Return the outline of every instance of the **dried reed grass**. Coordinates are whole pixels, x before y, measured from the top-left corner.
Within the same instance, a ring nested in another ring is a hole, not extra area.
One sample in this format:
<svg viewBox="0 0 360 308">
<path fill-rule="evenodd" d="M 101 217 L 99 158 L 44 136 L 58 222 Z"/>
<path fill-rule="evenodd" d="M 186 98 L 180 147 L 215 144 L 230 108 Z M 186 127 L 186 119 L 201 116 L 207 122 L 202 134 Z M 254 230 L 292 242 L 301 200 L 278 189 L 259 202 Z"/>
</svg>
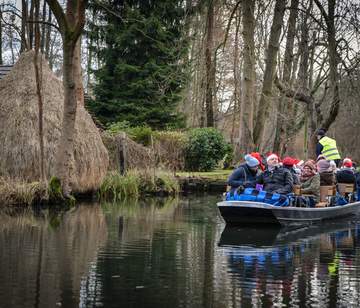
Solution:
<svg viewBox="0 0 360 308">
<path fill-rule="evenodd" d="M 38 104 L 33 63 L 33 51 L 22 54 L 18 61 L 10 72 L 0 82 L 0 143 L 2 147 L 0 154 L 0 175 L 27 182 L 36 181 L 40 178 L 39 171 L 39 158 L 40 152 L 38 130 Z M 78 106 L 77 112 L 75 140 L 74 145 L 74 174 L 72 180 L 74 192 L 84 192 L 98 189 L 107 171 L 108 163 L 108 153 L 102 141 L 98 130 L 88 113 L 83 106 Z M 60 137 L 61 130 L 64 98 L 62 81 L 57 78 L 50 69 L 46 61 L 42 58 L 42 82 L 44 113 L 43 123 L 44 139 L 45 172 L 48 179 L 54 174 L 56 144 Z"/>
<path fill-rule="evenodd" d="M 125 164 L 127 169 L 138 169 L 155 168 L 155 157 L 154 153 L 151 148 L 142 145 L 137 143 L 128 137 L 125 133 L 121 133 L 117 135 L 113 136 L 106 132 L 102 132 L 102 138 L 105 145 L 108 150 L 110 161 L 109 170 L 119 170 L 119 163 L 120 159 L 119 154 L 119 148 L 123 147 L 125 152 Z"/>
<path fill-rule="evenodd" d="M 0 178 L 0 206 L 7 205 L 21 205 L 28 206 L 33 204 L 36 202 L 40 202 L 47 199 L 48 197 L 46 184 L 38 182 L 27 183 L 23 182 L 17 182 L 7 178 Z"/>
</svg>

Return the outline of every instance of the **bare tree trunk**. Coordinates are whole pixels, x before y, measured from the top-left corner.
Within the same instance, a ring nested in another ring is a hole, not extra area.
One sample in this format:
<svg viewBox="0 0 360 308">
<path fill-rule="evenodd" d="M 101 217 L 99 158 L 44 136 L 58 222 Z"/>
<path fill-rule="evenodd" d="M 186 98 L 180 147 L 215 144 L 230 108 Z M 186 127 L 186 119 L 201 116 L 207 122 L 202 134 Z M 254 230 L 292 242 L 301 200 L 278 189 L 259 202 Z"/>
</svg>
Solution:
<svg viewBox="0 0 360 308">
<path fill-rule="evenodd" d="M 234 44 L 235 45 L 234 50 L 234 59 L 233 68 L 234 84 L 233 107 L 232 122 L 230 140 L 231 144 L 234 144 L 235 126 L 237 121 L 239 117 L 238 116 L 239 109 L 241 102 L 241 82 L 240 63 L 239 59 L 240 55 L 239 46 L 239 33 L 241 22 L 240 9 L 236 17 L 236 30 Z"/>
<path fill-rule="evenodd" d="M 46 24 L 44 23 L 42 24 L 41 35 L 41 45 L 40 43 L 41 49 L 41 53 L 44 54 L 45 50 L 45 38 L 46 32 L 45 34 Z M 42 21 L 46 21 L 46 1 L 44 1 L 42 11 Z"/>
<path fill-rule="evenodd" d="M 51 31 L 51 26 L 50 24 L 52 20 L 52 13 L 50 9 L 49 8 L 47 23 L 48 21 L 48 25 L 46 27 L 45 45 L 45 51 L 44 51 L 46 59 L 49 59 L 50 55 L 50 49 Z"/>
<path fill-rule="evenodd" d="M 3 27 L 2 26 L 2 11 L 0 7 L 0 65 L 4 64 L 3 63 L 3 55 L 2 40 Z"/>
<path fill-rule="evenodd" d="M 255 97 L 255 44 L 254 40 L 255 34 L 255 20 L 254 15 L 255 5 L 255 1 L 251 0 L 244 0 L 242 7 L 242 30 L 244 46 L 243 83 L 243 87 L 240 111 L 239 140 L 239 152 L 250 152 L 254 147 L 253 132 Z"/>
<path fill-rule="evenodd" d="M 41 93 L 42 85 L 42 71 L 39 67 L 39 62 L 42 64 L 42 59 L 39 60 L 40 38 L 40 27 L 38 22 L 39 18 L 40 5 L 39 0 L 34 0 L 35 4 L 34 3 L 35 9 L 35 25 L 34 23 L 35 31 L 35 43 L 34 64 L 36 85 L 36 89 L 38 100 L 38 115 L 39 141 L 40 153 L 39 157 L 40 173 L 40 181 L 45 182 L 46 180 L 45 172 L 44 153 L 44 148 L 43 125 L 43 108 L 42 91 Z"/>
<path fill-rule="evenodd" d="M 60 4 L 57 0 L 47 0 L 48 3 L 56 18 L 61 31 L 63 42 L 63 73 L 64 95 L 64 107 L 61 136 L 57 146 L 56 161 L 56 175 L 61 179 L 63 194 L 67 197 L 71 192 L 72 180 L 74 168 L 73 162 L 75 127 L 77 106 L 78 106 L 77 85 L 78 79 L 76 79 L 80 66 L 79 59 L 75 54 L 79 52 L 76 49 L 80 47 L 78 44 L 85 22 L 85 14 L 86 0 L 68 0 L 66 7 L 66 16 Z"/>
<path fill-rule="evenodd" d="M 64 94 L 64 108 L 61 137 L 58 143 L 56 161 L 56 170 L 57 176 L 61 179 L 64 195 L 67 196 L 71 193 L 71 179 L 73 175 L 74 168 L 73 163 L 73 151 L 75 131 L 75 127 L 77 104 L 76 90 L 75 83 L 73 63 L 75 44 L 71 40 L 69 43 L 65 37 L 66 46 L 64 43 L 63 58 L 63 72 Z"/>
<path fill-rule="evenodd" d="M 30 23 L 28 24 L 29 34 L 29 49 L 32 49 L 34 45 L 34 23 Z M 29 0 L 31 1 L 29 17 L 29 18 L 32 22 L 34 19 L 35 1 L 37 0 Z"/>
<path fill-rule="evenodd" d="M 319 0 L 313 0 L 321 12 L 326 24 L 327 40 L 327 45 L 329 60 L 329 84 L 332 94 L 332 98 L 329 112 L 327 116 L 321 121 L 320 127 L 327 131 L 336 119 L 339 111 L 340 102 L 339 86 L 338 81 L 339 83 L 338 61 L 337 46 L 336 36 L 335 19 L 336 0 L 328 0 L 328 12 L 326 12 L 323 6 Z M 315 148 L 316 142 L 317 142 L 314 129 L 311 136 L 311 146 Z"/>
<path fill-rule="evenodd" d="M 91 74 L 92 66 L 93 54 L 92 50 L 93 44 L 93 37 L 90 32 L 90 34 L 88 36 L 88 44 L 87 49 L 88 53 L 87 64 L 87 85 L 86 83 L 87 89 L 87 93 L 90 93 L 91 89 Z M 95 21 L 96 11 L 92 11 L 92 22 L 95 23 Z M 190 85 L 188 88 L 190 89 Z"/>
<path fill-rule="evenodd" d="M 330 88 L 332 92 L 332 101 L 328 115 L 321 124 L 321 127 L 327 131 L 335 120 L 338 114 L 340 103 L 339 86 L 338 81 L 339 83 L 338 61 L 337 57 L 338 57 L 336 49 L 337 49 L 336 33 L 335 24 L 335 14 L 336 0 L 328 0 L 328 15 L 323 11 L 324 16 L 326 21 L 327 29 L 328 50 L 329 58 L 329 76 Z M 319 7 L 319 1 L 317 0 L 316 3 Z"/>
<path fill-rule="evenodd" d="M 284 56 L 283 71 L 282 81 L 287 87 L 291 87 L 291 78 L 293 62 L 293 56 L 294 44 L 296 32 L 296 27 L 298 12 L 298 8 L 299 0 L 292 0 L 288 22 L 285 52 Z M 290 122 L 293 124 L 294 120 L 294 106 L 293 102 L 289 101 L 290 99 L 283 96 L 280 98 L 279 105 L 279 111 L 280 115 L 277 122 L 276 135 L 274 146 L 274 152 L 279 153 L 281 157 L 285 150 L 285 142 L 289 133 L 288 128 L 290 127 L 286 124 Z M 285 121 L 285 117 L 289 117 L 287 121 Z"/>
<path fill-rule="evenodd" d="M 9 46 L 11 54 L 11 58 L 12 62 L 10 63 L 14 64 L 15 62 L 15 55 L 13 43 L 13 29 L 10 28 L 8 34 L 9 32 Z"/>
<path fill-rule="evenodd" d="M 254 142 L 257 147 L 259 147 L 263 137 L 264 129 L 264 125 L 265 121 L 269 116 L 268 112 L 271 104 L 273 82 L 276 65 L 276 60 L 277 54 L 279 47 L 279 41 L 282 27 L 283 19 L 285 8 L 286 0 L 276 0 L 274 14 L 267 51 L 266 63 L 262 91 L 256 121 L 254 129 Z"/>
<path fill-rule="evenodd" d="M 215 0 L 209 0 L 207 15 L 207 28 L 205 57 L 206 59 L 206 127 L 214 127 L 214 120 L 213 99 L 214 94 L 213 81 L 214 64 L 213 61 L 213 53 L 214 17 L 214 4 Z"/>
<path fill-rule="evenodd" d="M 27 36 L 27 2 L 26 0 L 22 0 L 22 9 L 21 14 L 22 12 L 21 25 L 21 44 L 20 53 L 21 53 L 28 49 Z"/>
<path fill-rule="evenodd" d="M 84 106 L 84 93 L 82 73 L 81 60 L 81 37 L 80 37 L 76 44 L 74 54 L 74 58 L 73 62 L 74 68 L 74 75 L 76 90 L 77 105 L 80 106 Z"/>
</svg>

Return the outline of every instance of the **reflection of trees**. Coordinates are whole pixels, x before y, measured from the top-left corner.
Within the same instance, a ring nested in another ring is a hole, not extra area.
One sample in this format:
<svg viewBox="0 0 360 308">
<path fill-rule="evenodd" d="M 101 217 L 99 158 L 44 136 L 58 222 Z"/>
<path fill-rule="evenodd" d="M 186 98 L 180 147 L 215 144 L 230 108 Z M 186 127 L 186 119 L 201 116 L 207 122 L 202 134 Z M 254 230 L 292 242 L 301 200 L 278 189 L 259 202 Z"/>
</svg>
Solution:
<svg viewBox="0 0 360 308">
<path fill-rule="evenodd" d="M 78 297 L 81 277 L 86 273 L 90 262 L 96 255 L 98 248 L 104 243 L 107 236 L 107 230 L 104 217 L 101 210 L 98 206 L 80 206 L 68 212 L 57 213 L 46 211 L 39 212 L 36 218 L 31 211 L 11 216 L 4 214 L 0 215 L 0 270 L 3 283 L 0 284 L 0 301 L 2 306 L 7 307 L 21 306 L 42 307 L 55 307 L 59 301 L 63 307 L 78 306 Z"/>
<path fill-rule="evenodd" d="M 99 254 L 96 266 L 98 280 L 97 289 L 88 288 L 87 293 L 89 300 L 86 304 L 91 305 L 99 301 L 106 306 L 138 306 L 145 307 L 170 306 L 174 307 L 183 306 L 211 306 L 213 299 L 210 289 L 214 289 L 214 256 L 217 244 L 216 240 L 217 226 L 214 222 L 216 210 L 215 203 L 217 197 L 212 198 L 201 198 L 181 200 L 148 200 L 144 203 L 130 204 L 103 205 L 109 229 L 109 237 L 108 244 L 105 248 L 106 254 Z M 117 232 L 121 224 L 121 232 Z"/>
</svg>

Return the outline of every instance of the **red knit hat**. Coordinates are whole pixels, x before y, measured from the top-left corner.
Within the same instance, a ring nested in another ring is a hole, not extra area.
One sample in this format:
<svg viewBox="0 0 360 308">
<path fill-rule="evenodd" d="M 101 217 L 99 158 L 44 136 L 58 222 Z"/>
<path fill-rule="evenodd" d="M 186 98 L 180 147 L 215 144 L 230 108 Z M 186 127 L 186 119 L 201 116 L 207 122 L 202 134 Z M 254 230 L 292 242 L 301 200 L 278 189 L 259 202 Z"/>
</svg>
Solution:
<svg viewBox="0 0 360 308">
<path fill-rule="evenodd" d="M 295 159 L 291 157 L 287 156 L 288 157 L 283 158 L 282 162 L 284 166 L 288 166 L 291 167 L 295 165 L 297 163 Z"/>
</svg>

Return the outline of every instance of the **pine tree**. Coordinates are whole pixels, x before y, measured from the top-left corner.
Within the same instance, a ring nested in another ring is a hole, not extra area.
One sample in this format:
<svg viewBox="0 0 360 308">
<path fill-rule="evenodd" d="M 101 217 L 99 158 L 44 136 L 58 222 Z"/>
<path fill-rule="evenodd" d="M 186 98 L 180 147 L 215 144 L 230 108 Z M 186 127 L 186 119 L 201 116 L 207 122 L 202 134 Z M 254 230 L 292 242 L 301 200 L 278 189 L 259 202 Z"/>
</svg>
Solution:
<svg viewBox="0 0 360 308">
<path fill-rule="evenodd" d="M 92 31 L 100 40 L 100 47 L 95 50 L 103 65 L 95 72 L 96 80 L 94 91 L 96 99 L 87 106 L 104 124 L 126 120 L 132 125 L 148 125 L 154 128 L 165 128 L 169 126 L 179 125 L 182 121 L 181 117 L 176 112 L 176 106 L 181 98 L 181 93 L 187 81 L 186 66 L 187 43 L 183 35 L 185 15 L 185 6 L 183 1 L 167 0 L 122 0 L 113 0 L 107 3 L 107 9 L 103 6 L 96 8 L 100 15 L 97 21 L 97 25 L 92 25 Z"/>
</svg>

